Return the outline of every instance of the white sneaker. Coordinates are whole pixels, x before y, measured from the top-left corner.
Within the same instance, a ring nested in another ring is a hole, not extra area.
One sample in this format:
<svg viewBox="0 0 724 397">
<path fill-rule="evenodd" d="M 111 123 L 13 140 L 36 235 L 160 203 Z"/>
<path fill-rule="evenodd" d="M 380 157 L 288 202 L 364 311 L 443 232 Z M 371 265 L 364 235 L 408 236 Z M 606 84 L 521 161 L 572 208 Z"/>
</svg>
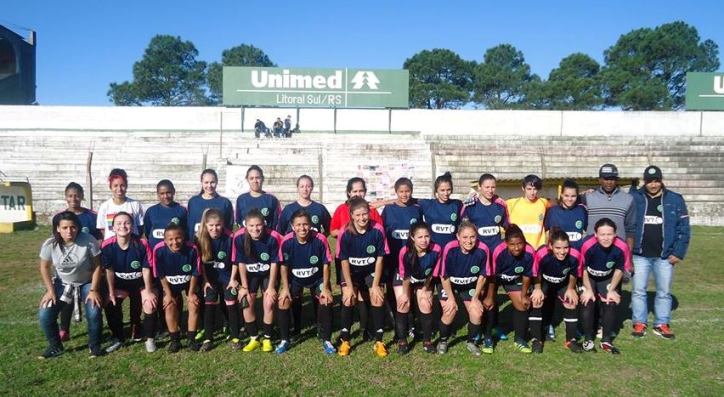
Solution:
<svg viewBox="0 0 724 397">
<path fill-rule="evenodd" d="M 114 339 L 111 340 L 111 345 L 109 346 L 105 349 L 106 353 L 111 353 L 117 350 L 122 347 L 122 342 L 119 340 L 114 338 Z"/>
<path fill-rule="evenodd" d="M 155 342 L 156 341 L 152 338 L 148 338 L 145 342 L 145 348 L 147 352 L 151 353 L 156 351 L 157 349 Z"/>
</svg>

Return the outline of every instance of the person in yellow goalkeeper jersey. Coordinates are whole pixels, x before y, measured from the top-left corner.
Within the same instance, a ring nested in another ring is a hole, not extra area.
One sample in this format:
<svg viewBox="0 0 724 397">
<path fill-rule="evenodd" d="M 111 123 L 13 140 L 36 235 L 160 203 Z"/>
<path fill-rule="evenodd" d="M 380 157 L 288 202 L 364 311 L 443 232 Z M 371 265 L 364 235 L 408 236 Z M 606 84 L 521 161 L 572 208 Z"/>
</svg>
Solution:
<svg viewBox="0 0 724 397">
<path fill-rule="evenodd" d="M 549 205 L 549 201 L 538 196 L 539 192 L 542 188 L 542 182 L 541 178 L 533 174 L 529 174 L 523 179 L 521 188 L 523 193 L 521 197 L 506 200 L 508 212 L 508 219 L 509 223 L 518 225 L 524 233 L 527 242 L 536 249 L 546 244 L 546 236 L 544 226 L 543 228 L 546 211 Z"/>
</svg>

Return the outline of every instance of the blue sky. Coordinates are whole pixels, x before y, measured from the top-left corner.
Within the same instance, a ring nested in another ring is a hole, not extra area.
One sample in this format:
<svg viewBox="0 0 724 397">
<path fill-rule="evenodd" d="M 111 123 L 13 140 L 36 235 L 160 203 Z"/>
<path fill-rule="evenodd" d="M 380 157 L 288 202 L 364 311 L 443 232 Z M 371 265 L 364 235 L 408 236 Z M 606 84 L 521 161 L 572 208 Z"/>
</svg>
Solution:
<svg viewBox="0 0 724 397">
<path fill-rule="evenodd" d="M 545 78 L 562 58 L 574 52 L 584 52 L 602 63 L 604 50 L 616 42 L 619 36 L 633 29 L 682 20 L 696 27 L 702 39 L 713 39 L 720 47 L 724 46 L 724 24 L 720 21 L 724 7 L 720 1 L 683 2 L 679 1 L 540 1 L 536 2 L 442 1 L 209 1 L 205 2 L 178 0 L 73 1 L 3 0 L 0 23 L 24 35 L 22 28 L 31 28 L 38 33 L 37 96 L 40 105 L 110 105 L 106 95 L 110 83 L 132 79 L 132 64 L 140 59 L 151 38 L 157 34 L 173 34 L 193 42 L 199 51 L 199 58 L 208 62 L 220 60 L 222 50 L 244 43 L 254 45 L 264 50 L 276 64 L 288 67 L 336 67 L 401 68 L 404 60 L 423 49 L 448 48 L 466 59 L 481 61 L 486 49 L 502 43 L 510 43 L 522 51 L 533 72 Z"/>
</svg>

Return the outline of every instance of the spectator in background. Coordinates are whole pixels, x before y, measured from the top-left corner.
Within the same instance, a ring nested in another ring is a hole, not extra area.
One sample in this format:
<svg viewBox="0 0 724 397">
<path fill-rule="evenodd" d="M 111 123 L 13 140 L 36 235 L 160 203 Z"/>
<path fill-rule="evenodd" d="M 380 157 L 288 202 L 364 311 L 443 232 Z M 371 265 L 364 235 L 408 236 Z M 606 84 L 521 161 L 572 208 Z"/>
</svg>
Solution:
<svg viewBox="0 0 724 397">
<path fill-rule="evenodd" d="M 291 137 L 292 134 L 291 129 L 291 115 L 288 115 L 284 121 L 284 136 L 287 137 Z"/>
<path fill-rule="evenodd" d="M 255 132 L 255 136 L 256 138 L 260 138 L 260 137 L 263 132 L 266 137 L 269 137 L 269 131 L 264 122 L 259 119 L 257 119 L 255 124 L 254 126 Z"/>
<path fill-rule="evenodd" d="M 274 123 L 273 126 L 273 131 L 274 137 L 278 138 L 282 136 L 283 130 L 283 124 L 282 120 L 278 117 Z"/>
</svg>

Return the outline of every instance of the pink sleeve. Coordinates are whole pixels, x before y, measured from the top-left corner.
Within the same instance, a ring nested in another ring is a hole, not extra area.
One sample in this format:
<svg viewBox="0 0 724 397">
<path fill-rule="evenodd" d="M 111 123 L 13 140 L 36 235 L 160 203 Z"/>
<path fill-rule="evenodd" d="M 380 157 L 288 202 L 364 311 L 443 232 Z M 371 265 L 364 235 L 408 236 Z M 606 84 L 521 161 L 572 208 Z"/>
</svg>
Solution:
<svg viewBox="0 0 724 397">
<path fill-rule="evenodd" d="M 490 252 L 487 246 L 483 243 L 479 241 L 478 242 L 478 248 L 484 251 L 486 255 L 485 271 L 486 271 L 485 275 L 484 276 L 486 277 L 490 275 L 486 272 L 490 269 L 490 265 L 491 257 Z"/>
<path fill-rule="evenodd" d="M 442 260 L 442 249 L 440 245 L 438 244 L 433 243 L 434 245 L 432 251 L 436 253 L 437 257 L 435 265 L 433 269 L 437 269 L 440 264 Z"/>
<path fill-rule="evenodd" d="M 283 238 L 280 233 L 279 234 L 276 230 L 270 229 L 270 234 L 277 242 L 278 247 L 277 248 L 277 255 L 278 261 L 279 263 L 283 262 L 283 256 L 281 247 L 282 245 Z"/>
<path fill-rule="evenodd" d="M 341 245 L 342 239 L 344 235 L 344 230 L 340 228 L 339 232 L 336 239 L 336 246 L 335 255 L 338 260 L 340 257 Z"/>
<path fill-rule="evenodd" d="M 240 228 L 239 230 L 232 235 L 232 254 L 231 259 L 232 263 L 237 263 L 238 258 L 237 257 L 237 238 L 243 235 L 244 228 Z"/>
<path fill-rule="evenodd" d="M 490 275 L 492 276 L 496 274 L 497 265 L 497 261 L 499 256 L 503 251 L 507 249 L 507 244 L 504 242 L 502 242 L 496 246 L 492 255 L 491 268 L 489 274 Z"/>
<path fill-rule="evenodd" d="M 579 279 L 582 275 L 583 267 L 583 255 L 577 250 L 575 248 L 571 248 L 569 251 L 569 255 L 570 255 L 574 258 L 575 258 L 578 263 L 577 276 Z"/>
<path fill-rule="evenodd" d="M 459 242 L 457 240 L 453 240 L 448 243 L 443 250 L 442 257 L 440 261 L 433 274 L 436 277 L 443 277 L 445 274 L 446 263 L 448 254 L 450 250 L 459 246 Z"/>
<path fill-rule="evenodd" d="M 316 238 L 322 241 L 323 245 L 325 249 L 326 260 L 329 264 L 330 263 L 332 262 L 332 258 L 327 238 L 321 233 L 316 233 Z M 293 236 L 293 233 L 290 233 L 286 236 Z"/>
<path fill-rule="evenodd" d="M 624 269 L 630 272 L 633 268 L 631 260 L 631 253 L 627 243 L 620 239 L 617 236 L 614 240 L 614 245 L 623 251 L 624 257 Z"/>
<path fill-rule="evenodd" d="M 195 244 L 187 242 L 186 245 L 190 248 L 195 252 L 197 258 L 196 259 L 197 272 L 198 272 L 200 276 L 202 273 L 201 259 L 199 253 L 199 252 Z"/>
<path fill-rule="evenodd" d="M 593 237 L 585 241 L 581 247 L 580 254 L 581 257 L 580 262 L 579 273 L 579 277 L 582 277 L 585 266 L 586 255 L 588 251 L 593 245 L 597 243 L 597 240 Z"/>
<path fill-rule="evenodd" d="M 400 251 L 398 257 L 398 270 L 400 278 L 404 279 L 405 275 L 404 257 L 408 250 L 407 246 L 404 246 Z"/>
<path fill-rule="evenodd" d="M 373 222 L 372 226 L 380 232 L 383 240 L 384 250 L 384 254 L 389 254 L 390 252 L 389 247 L 384 228 L 379 222 Z"/>
<path fill-rule="evenodd" d="M 157 265 L 157 252 L 165 246 L 165 242 L 160 242 L 155 245 L 153 251 L 151 265 L 152 267 L 154 278 L 158 278 Z"/>
<path fill-rule="evenodd" d="M 151 267 L 152 265 L 152 259 L 153 259 L 151 250 L 147 240 L 143 239 L 140 240 L 140 241 L 145 251 L 145 254 L 148 262 Z"/>
<path fill-rule="evenodd" d="M 532 269 L 532 273 L 533 277 L 537 277 L 539 274 L 539 260 L 535 250 L 531 245 L 527 244 L 526 245 L 526 252 L 528 252 L 531 256 L 533 260 Z"/>
</svg>

